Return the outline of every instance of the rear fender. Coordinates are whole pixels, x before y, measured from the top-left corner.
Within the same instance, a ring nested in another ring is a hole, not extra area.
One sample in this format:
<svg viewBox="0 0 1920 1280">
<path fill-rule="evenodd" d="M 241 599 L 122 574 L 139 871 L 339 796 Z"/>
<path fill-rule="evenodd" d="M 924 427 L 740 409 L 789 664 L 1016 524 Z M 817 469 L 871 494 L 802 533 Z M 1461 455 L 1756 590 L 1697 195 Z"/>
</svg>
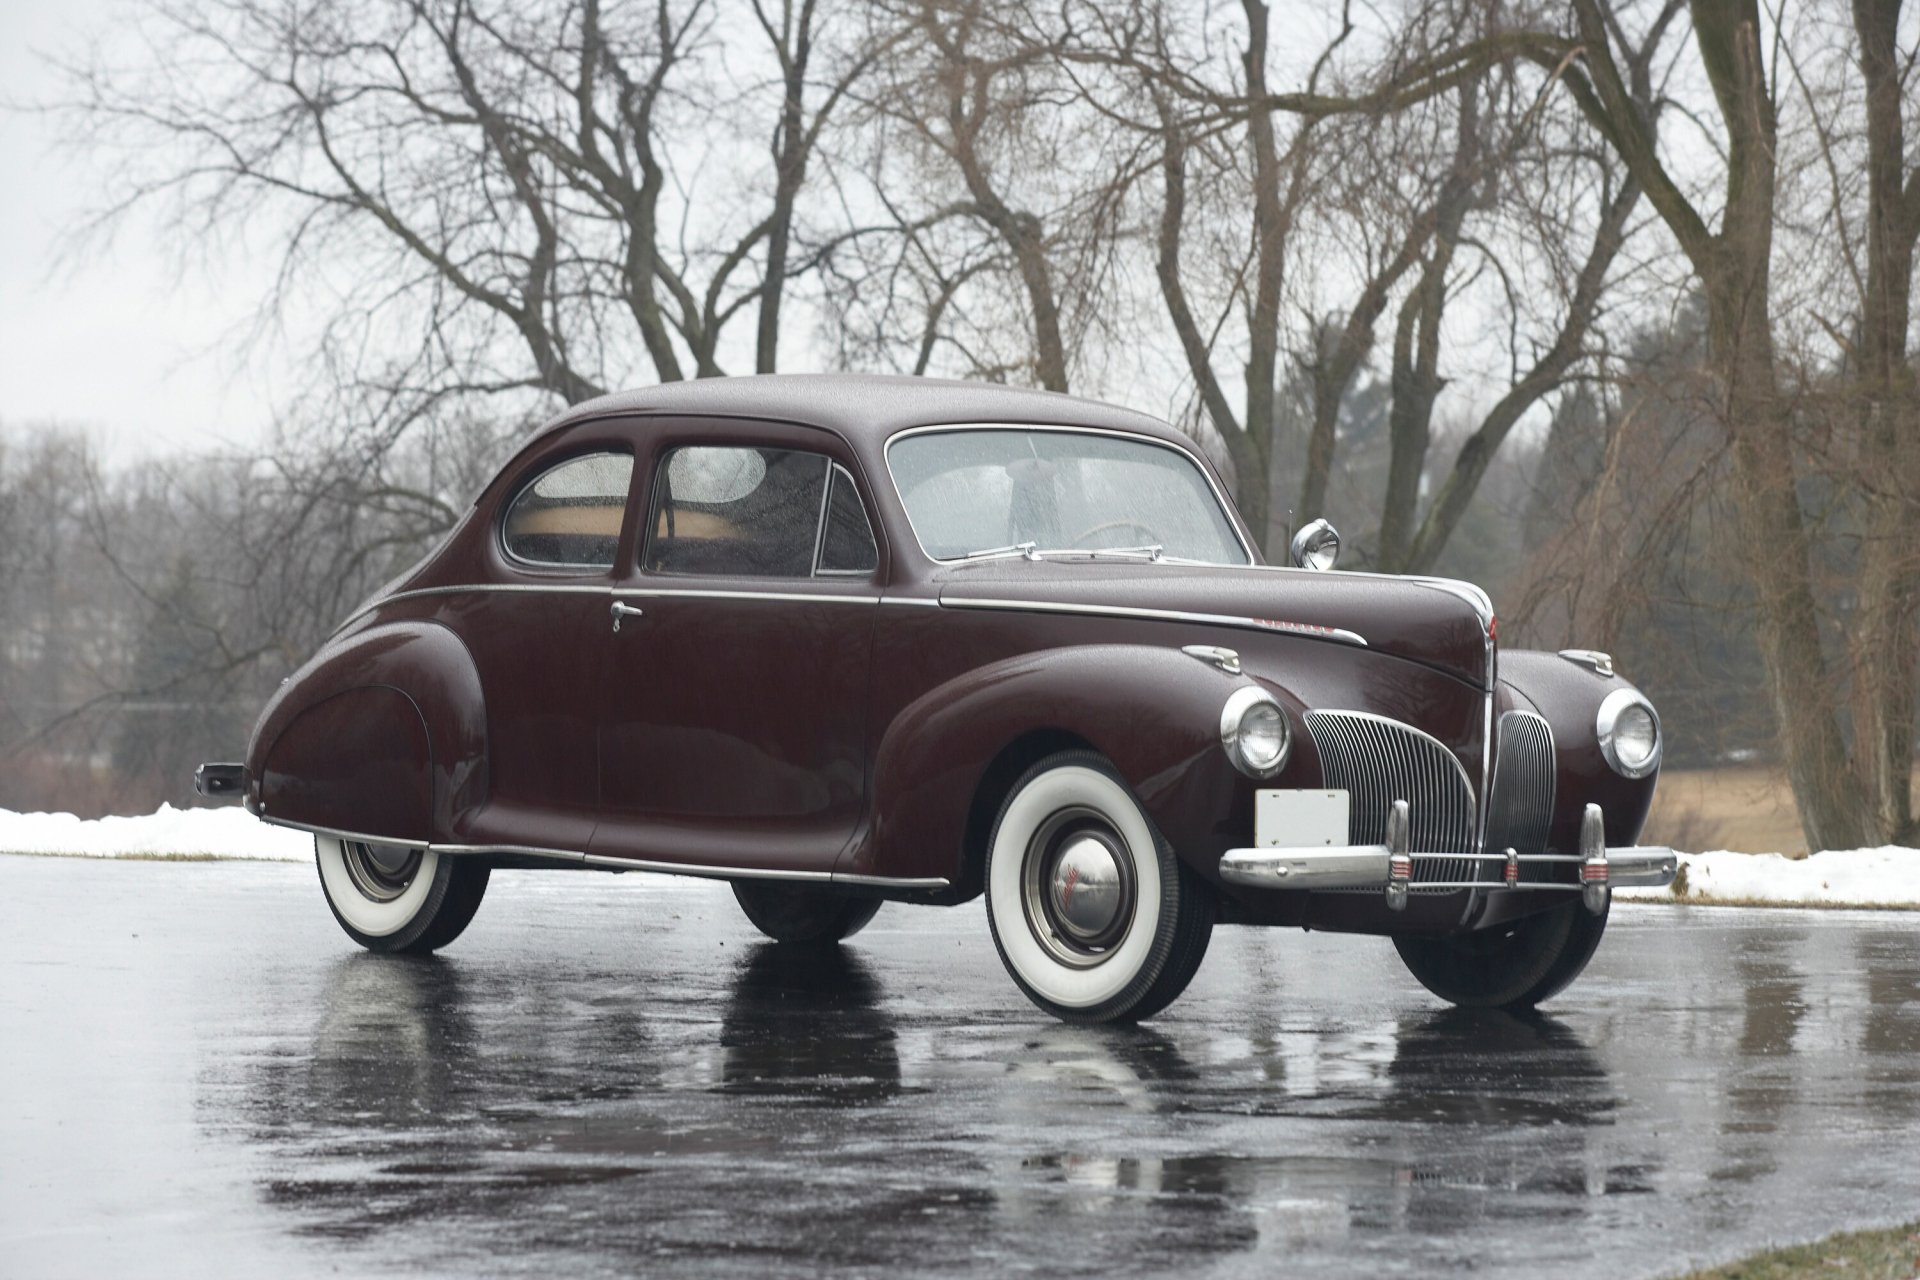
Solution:
<svg viewBox="0 0 1920 1280">
<path fill-rule="evenodd" d="M 1252 783 L 1235 771 L 1222 748 L 1219 725 L 1222 706 L 1234 688 L 1254 682 L 1166 646 L 1071 646 L 1028 653 L 977 668 L 933 689 L 904 708 L 884 730 L 875 753 L 870 827 L 841 863 L 840 872 L 895 877 L 948 879 L 957 898 L 977 893 L 985 832 L 977 807 L 997 808 L 1002 795 L 983 795 L 983 783 L 1002 788 L 1014 779 L 990 775 L 996 762 L 1023 743 L 1039 743 L 1038 755 L 1081 742 L 1111 761 L 1175 851 L 1211 879 L 1232 831 L 1251 824 Z M 1298 731 L 1294 761 L 1269 786 L 1306 785 L 1285 780 L 1301 767 Z M 1283 689 L 1275 692 L 1298 724 L 1298 704 Z"/>
<path fill-rule="evenodd" d="M 268 820 L 377 836 L 412 843 L 459 840 L 487 792 L 485 707 L 477 672 L 465 646 L 451 630 L 435 623 L 411 621 L 372 626 L 328 647 L 280 687 L 256 726 L 248 761 L 253 787 L 247 805 Z"/>
</svg>

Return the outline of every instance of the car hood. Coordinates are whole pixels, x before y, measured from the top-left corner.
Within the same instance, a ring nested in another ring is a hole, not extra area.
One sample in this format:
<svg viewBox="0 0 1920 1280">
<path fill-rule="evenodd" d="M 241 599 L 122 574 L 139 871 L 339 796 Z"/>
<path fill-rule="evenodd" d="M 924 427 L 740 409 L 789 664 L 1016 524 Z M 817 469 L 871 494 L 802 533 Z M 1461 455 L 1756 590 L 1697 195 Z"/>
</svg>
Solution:
<svg viewBox="0 0 1920 1280">
<path fill-rule="evenodd" d="M 941 602 L 950 605 L 1053 606 L 1071 611 L 1120 616 L 1178 615 L 1228 628 L 1293 633 L 1337 643 L 1357 644 L 1446 672 L 1481 688 L 1490 687 L 1489 637 L 1492 626 L 1492 609 L 1478 587 L 1452 580 L 1263 567 L 1229 567 L 1107 562 L 1085 559 L 1040 560 L 1006 559 L 948 567 L 938 582 Z"/>
</svg>

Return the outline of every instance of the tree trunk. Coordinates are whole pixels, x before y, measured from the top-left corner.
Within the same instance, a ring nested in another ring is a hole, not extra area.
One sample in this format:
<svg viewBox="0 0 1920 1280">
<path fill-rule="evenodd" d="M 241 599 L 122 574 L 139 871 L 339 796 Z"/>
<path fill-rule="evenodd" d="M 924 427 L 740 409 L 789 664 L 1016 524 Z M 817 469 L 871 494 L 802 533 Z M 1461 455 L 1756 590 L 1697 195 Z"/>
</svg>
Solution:
<svg viewBox="0 0 1920 1280">
<path fill-rule="evenodd" d="M 793 52 L 783 56 L 785 93 L 774 151 L 775 181 L 773 209 L 768 228 L 766 271 L 760 299 L 756 340 L 756 373 L 776 372 L 780 321 L 792 230 L 793 212 L 809 159 L 808 135 L 803 108 L 811 46 L 812 6 L 802 6 Z"/>
<path fill-rule="evenodd" d="M 1279 313 L 1284 275 L 1288 216 L 1282 199 L 1280 155 L 1271 112 L 1255 109 L 1248 118 L 1248 140 L 1252 154 L 1255 257 L 1254 288 L 1248 316 L 1248 348 L 1244 425 L 1249 463 L 1238 478 L 1241 509 L 1264 553 L 1271 538 L 1270 519 L 1271 460 L 1276 426 L 1277 376 L 1280 336 Z M 1259 98 L 1267 92 L 1268 6 L 1260 0 L 1242 0 L 1248 26 L 1248 44 L 1243 59 L 1248 97 Z"/>
<path fill-rule="evenodd" d="M 1736 507 L 1756 603 L 1757 631 L 1768 695 L 1780 730 L 1780 743 L 1809 849 L 1852 848 L 1863 844 L 1862 811 L 1854 801 L 1855 782 L 1835 709 L 1837 691 L 1827 677 L 1809 561 L 1809 549 L 1784 409 L 1775 387 L 1775 372 L 1767 308 L 1751 304 L 1766 297 L 1765 250 L 1756 259 L 1728 252 L 1729 262 L 1708 288 L 1709 335 L 1740 494 Z"/>
<path fill-rule="evenodd" d="M 1898 45 L 1900 0 L 1854 0 L 1853 13 L 1865 82 L 1868 192 L 1867 255 L 1858 361 L 1862 472 L 1860 486 L 1867 508 L 1852 641 L 1852 698 L 1856 763 L 1876 841 L 1907 841 L 1915 837 L 1911 789 L 1916 688 L 1915 574 L 1920 573 L 1920 522 L 1913 510 L 1920 493 L 1920 406 L 1907 353 L 1915 238 L 1920 232 L 1920 179 L 1904 190 L 1904 124 Z"/>
<path fill-rule="evenodd" d="M 1660 162 L 1647 110 L 1623 82 L 1611 54 L 1612 34 L 1599 0 L 1572 0 L 1585 51 L 1584 73 L 1570 70 L 1566 78 L 1578 101 L 1638 179 L 1704 286 L 1708 308 L 1710 356 L 1739 490 L 1736 513 L 1754 592 L 1757 632 L 1768 694 L 1807 842 L 1812 849 L 1857 847 L 1867 833 L 1866 813 L 1835 707 L 1840 694 L 1822 646 L 1807 532 L 1800 503 L 1787 409 L 1778 392 L 1771 336 L 1770 273 L 1777 174 L 1777 128 L 1757 0 L 1691 0 L 1694 37 L 1726 131 L 1724 203 L 1720 231 L 1713 232 Z"/>
</svg>

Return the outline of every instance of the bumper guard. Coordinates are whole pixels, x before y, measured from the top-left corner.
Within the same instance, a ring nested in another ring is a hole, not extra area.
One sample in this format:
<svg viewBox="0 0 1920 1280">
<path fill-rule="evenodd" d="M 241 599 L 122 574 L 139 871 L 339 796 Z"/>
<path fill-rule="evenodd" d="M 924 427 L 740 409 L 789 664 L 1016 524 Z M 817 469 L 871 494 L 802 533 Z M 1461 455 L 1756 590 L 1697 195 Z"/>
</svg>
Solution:
<svg viewBox="0 0 1920 1280">
<path fill-rule="evenodd" d="M 1606 909 L 1612 887 L 1663 887 L 1673 882 L 1678 861 L 1672 848 L 1653 846 L 1606 847 L 1601 806 L 1589 803 L 1583 813 L 1579 854 L 1521 854 L 1510 848 L 1501 853 L 1414 852 L 1408 849 L 1410 824 L 1407 801 L 1395 800 L 1389 813 L 1385 844 L 1291 848 L 1249 848 L 1229 850 L 1221 859 L 1220 876 L 1229 883 L 1255 888 L 1299 890 L 1384 890 L 1389 908 L 1404 910 L 1410 888 L 1441 890 L 1579 891 L 1587 908 L 1597 914 Z M 1468 881 L 1414 881 L 1413 868 L 1424 859 L 1494 863 L 1502 867 L 1500 877 Z M 1576 864 L 1579 870 L 1577 883 L 1519 882 L 1520 864 Z"/>
</svg>

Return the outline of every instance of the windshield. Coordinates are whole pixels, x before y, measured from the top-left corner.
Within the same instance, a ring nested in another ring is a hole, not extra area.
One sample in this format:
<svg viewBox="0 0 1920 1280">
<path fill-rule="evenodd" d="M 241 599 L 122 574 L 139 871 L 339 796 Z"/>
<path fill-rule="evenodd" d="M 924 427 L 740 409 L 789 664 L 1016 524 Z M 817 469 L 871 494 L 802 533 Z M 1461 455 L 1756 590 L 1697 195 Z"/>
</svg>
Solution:
<svg viewBox="0 0 1920 1280">
<path fill-rule="evenodd" d="M 1069 430 L 967 428 L 909 435 L 890 444 L 887 463 L 923 550 L 936 560 L 952 560 L 980 554 L 1127 551 L 1149 557 L 1244 565 L 1250 561 L 1204 472 L 1177 448 L 1138 438 Z"/>
</svg>

